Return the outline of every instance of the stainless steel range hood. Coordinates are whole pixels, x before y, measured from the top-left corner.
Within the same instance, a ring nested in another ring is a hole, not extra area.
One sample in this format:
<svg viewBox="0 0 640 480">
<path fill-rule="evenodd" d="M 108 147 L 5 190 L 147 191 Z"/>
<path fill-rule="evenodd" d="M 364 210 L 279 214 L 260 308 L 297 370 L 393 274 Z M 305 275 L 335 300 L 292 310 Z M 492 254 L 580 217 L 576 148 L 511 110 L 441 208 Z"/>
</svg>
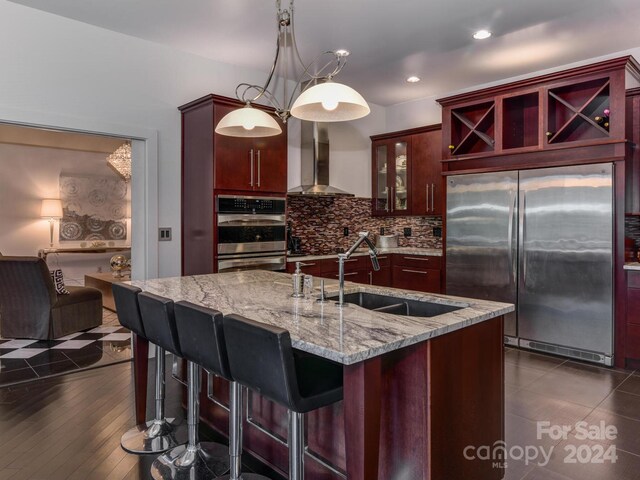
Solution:
<svg viewBox="0 0 640 480">
<path fill-rule="evenodd" d="M 289 190 L 287 195 L 344 196 L 354 196 L 354 195 L 330 185 L 329 184 L 329 150 L 328 123 L 301 121 L 301 181 L 302 185 Z"/>
</svg>

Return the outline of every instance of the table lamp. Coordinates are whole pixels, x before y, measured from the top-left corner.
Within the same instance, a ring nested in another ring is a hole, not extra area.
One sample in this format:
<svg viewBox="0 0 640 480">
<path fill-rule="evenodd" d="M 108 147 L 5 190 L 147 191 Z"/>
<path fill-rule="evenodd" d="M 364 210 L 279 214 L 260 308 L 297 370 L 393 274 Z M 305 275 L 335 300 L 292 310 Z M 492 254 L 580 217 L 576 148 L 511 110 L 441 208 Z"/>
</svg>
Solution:
<svg viewBox="0 0 640 480">
<path fill-rule="evenodd" d="M 41 209 L 41 218 L 49 218 L 50 228 L 50 247 L 53 247 L 53 241 L 54 223 L 55 219 L 61 219 L 63 216 L 63 211 L 61 201 L 60 199 L 43 199 Z"/>
</svg>

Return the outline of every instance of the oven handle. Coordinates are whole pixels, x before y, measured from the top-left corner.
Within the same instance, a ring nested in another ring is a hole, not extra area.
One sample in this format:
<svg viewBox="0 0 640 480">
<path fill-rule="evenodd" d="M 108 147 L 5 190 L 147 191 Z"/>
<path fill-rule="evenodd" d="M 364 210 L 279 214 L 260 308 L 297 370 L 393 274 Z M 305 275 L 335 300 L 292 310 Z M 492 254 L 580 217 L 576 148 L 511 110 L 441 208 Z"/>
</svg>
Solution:
<svg viewBox="0 0 640 480">
<path fill-rule="evenodd" d="M 285 215 L 270 215 L 248 214 L 218 214 L 218 226 L 244 226 L 247 224 L 251 224 L 251 226 L 272 226 L 286 225 L 286 219 Z"/>
<path fill-rule="evenodd" d="M 286 265 L 286 261 L 285 256 L 279 256 L 275 257 L 263 257 L 241 258 L 222 260 L 218 259 L 218 272 L 232 268 L 258 266 L 267 266 L 274 267 L 273 270 L 284 269 Z"/>
</svg>

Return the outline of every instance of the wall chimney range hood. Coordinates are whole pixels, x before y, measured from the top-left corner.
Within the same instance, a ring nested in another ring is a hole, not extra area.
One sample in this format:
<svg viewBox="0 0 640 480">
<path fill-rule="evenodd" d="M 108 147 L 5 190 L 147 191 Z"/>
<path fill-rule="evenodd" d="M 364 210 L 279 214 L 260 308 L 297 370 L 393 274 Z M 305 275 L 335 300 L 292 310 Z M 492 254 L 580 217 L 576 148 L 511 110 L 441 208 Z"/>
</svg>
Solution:
<svg viewBox="0 0 640 480">
<path fill-rule="evenodd" d="M 339 196 L 355 196 L 329 184 L 329 150 L 328 123 L 301 121 L 301 185 L 288 191 L 288 195 Z"/>
</svg>

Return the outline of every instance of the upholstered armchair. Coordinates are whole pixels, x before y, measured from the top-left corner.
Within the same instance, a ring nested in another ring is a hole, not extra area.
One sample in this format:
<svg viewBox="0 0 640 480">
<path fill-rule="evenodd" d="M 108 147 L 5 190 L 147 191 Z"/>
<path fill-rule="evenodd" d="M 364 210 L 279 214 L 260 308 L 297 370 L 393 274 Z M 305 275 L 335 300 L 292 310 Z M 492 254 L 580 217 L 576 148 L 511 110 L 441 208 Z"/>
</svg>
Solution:
<svg viewBox="0 0 640 480">
<path fill-rule="evenodd" d="M 43 259 L 35 257 L 22 257 L 0 256 L 0 335 L 4 338 L 52 339 L 97 326 L 102 323 L 102 293 L 94 288 L 68 286 L 69 295 L 57 295 L 47 264 Z"/>
</svg>

